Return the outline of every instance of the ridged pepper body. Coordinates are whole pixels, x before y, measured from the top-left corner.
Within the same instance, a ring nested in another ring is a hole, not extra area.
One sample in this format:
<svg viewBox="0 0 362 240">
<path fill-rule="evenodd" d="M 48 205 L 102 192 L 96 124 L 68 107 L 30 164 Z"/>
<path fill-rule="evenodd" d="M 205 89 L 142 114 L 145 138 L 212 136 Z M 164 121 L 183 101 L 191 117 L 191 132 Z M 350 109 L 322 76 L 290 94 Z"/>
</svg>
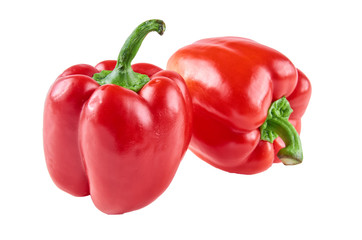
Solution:
<svg viewBox="0 0 362 240">
<path fill-rule="evenodd" d="M 94 67 L 86 64 L 78 64 L 67 69 L 59 76 L 51 87 L 45 100 L 43 133 L 45 158 L 50 175 L 56 185 L 63 190 L 75 196 L 86 196 L 90 194 L 96 207 L 106 214 L 120 214 L 141 208 L 151 203 L 166 190 L 173 178 L 190 141 L 192 116 L 191 107 L 191 99 L 185 83 L 181 76 L 176 72 L 164 70 L 152 64 L 142 63 L 130 65 L 147 34 L 152 31 L 157 31 L 161 36 L 166 28 L 163 21 L 155 19 L 144 22 L 135 29 L 122 47 L 117 60 L 109 60 L 101 62 Z"/>
<path fill-rule="evenodd" d="M 305 75 L 293 65 L 291 61 L 278 51 L 248 39 L 237 37 L 221 37 L 200 40 L 182 48 L 172 55 L 168 62 L 167 69 L 178 72 L 185 80 L 192 98 L 193 108 L 193 134 L 190 145 L 190 149 L 203 160 L 220 169 L 231 172 L 247 174 L 254 174 L 265 170 L 271 166 L 273 162 L 279 162 L 277 152 L 285 145 L 279 137 L 272 143 L 260 139 L 260 128 L 267 118 L 268 110 L 273 102 L 283 97 L 288 100 L 293 111 L 288 121 L 293 124 L 298 132 L 300 132 L 301 118 L 308 104 L 311 94 L 311 84 Z"/>
</svg>

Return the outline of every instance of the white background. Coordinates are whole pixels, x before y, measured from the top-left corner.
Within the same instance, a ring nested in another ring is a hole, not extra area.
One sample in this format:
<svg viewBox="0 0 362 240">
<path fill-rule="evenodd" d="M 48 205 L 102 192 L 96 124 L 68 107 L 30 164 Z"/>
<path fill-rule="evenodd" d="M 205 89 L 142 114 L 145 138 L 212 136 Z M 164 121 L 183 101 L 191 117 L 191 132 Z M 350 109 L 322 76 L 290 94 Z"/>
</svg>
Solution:
<svg viewBox="0 0 362 240">
<path fill-rule="evenodd" d="M 159 1 L 155 0 L 141 1 L 42 1 L 2 1 L 0 5 L 1 49 L 0 124 L 0 239 L 228 239 L 353 239 L 362 239 L 362 205 L 361 188 L 362 182 L 361 131 L 361 70 L 362 66 L 361 7 L 357 1 L 195 1 Z M 69 66 L 80 63 L 94 64 L 105 59 L 115 59 L 124 41 L 136 26 L 146 19 L 158 18 L 166 21 L 167 29 L 162 37 L 152 32 L 145 40 L 134 62 L 149 62 L 164 68 L 169 57 L 179 48 L 202 38 L 230 35 L 247 37 L 279 50 L 294 62 L 310 78 L 313 88 L 312 98 L 303 119 L 301 136 L 304 150 L 304 161 L 300 166 L 288 167 L 279 164 L 260 174 L 250 176 L 227 173 L 214 168 L 187 152 L 172 183 L 165 193 L 150 205 L 140 210 L 121 215 L 109 216 L 97 210 L 89 197 L 77 198 L 64 193 L 53 184 L 47 172 L 42 146 L 42 116 L 44 100 L 49 87 L 58 75 Z"/>
</svg>

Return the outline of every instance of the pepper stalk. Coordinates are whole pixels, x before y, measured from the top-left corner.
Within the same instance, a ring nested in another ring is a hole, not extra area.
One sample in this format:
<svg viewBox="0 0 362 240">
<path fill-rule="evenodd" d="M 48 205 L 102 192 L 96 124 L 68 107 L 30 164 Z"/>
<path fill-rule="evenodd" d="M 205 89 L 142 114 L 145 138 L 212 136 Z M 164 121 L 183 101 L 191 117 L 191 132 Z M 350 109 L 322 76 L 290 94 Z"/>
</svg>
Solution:
<svg viewBox="0 0 362 240">
<path fill-rule="evenodd" d="M 268 115 L 265 121 L 260 128 L 261 135 L 261 139 L 272 143 L 279 135 L 286 145 L 286 146 L 280 150 L 277 154 L 278 158 L 286 165 L 295 165 L 301 163 L 303 159 L 303 154 L 301 141 L 298 133 L 292 124 L 288 120 L 290 115 L 293 111 L 288 101 L 285 97 L 282 97 L 271 104 L 271 105 L 268 111 Z"/>
<path fill-rule="evenodd" d="M 143 22 L 137 27 L 131 34 L 125 42 L 119 54 L 116 65 L 113 71 L 104 70 L 99 73 L 94 74 L 93 78 L 101 85 L 108 84 L 115 84 L 137 92 L 150 80 L 148 76 L 143 74 L 137 73 L 132 70 L 131 63 L 138 51 L 141 45 L 147 34 L 155 30 L 159 35 L 163 35 L 166 28 L 165 24 L 162 20 L 154 19 Z"/>
</svg>

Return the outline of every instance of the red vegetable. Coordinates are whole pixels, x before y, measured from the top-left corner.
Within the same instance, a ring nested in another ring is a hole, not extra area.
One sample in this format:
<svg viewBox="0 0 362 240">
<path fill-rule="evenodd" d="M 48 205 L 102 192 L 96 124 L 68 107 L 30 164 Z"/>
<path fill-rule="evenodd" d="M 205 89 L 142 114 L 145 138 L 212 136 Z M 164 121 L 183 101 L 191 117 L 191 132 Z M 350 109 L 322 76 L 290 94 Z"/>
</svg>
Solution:
<svg viewBox="0 0 362 240">
<path fill-rule="evenodd" d="M 164 23 L 160 20 L 151 20 L 143 23 L 132 33 L 121 50 L 117 61 L 103 61 L 95 67 L 84 64 L 72 66 L 63 72 L 51 87 L 46 99 L 44 113 L 44 148 L 47 166 L 52 179 L 59 188 L 75 196 L 85 196 L 90 194 L 97 208 L 108 214 L 118 214 L 142 208 L 157 198 L 169 185 L 188 146 L 191 136 L 191 100 L 184 81 L 180 75 L 175 72 L 163 70 L 151 64 L 130 64 L 146 35 L 152 31 L 157 31 L 161 36 L 165 29 Z"/>
<path fill-rule="evenodd" d="M 308 104 L 311 94 L 311 85 L 306 76 L 299 70 L 283 55 L 277 51 L 248 39 L 236 37 L 223 37 L 206 39 L 198 41 L 177 51 L 168 61 L 167 69 L 177 71 L 185 80 L 192 97 L 193 107 L 193 133 L 190 148 L 197 156 L 214 166 L 226 171 L 245 174 L 254 174 L 265 170 L 271 166 L 273 162 L 281 161 L 287 165 L 301 163 L 303 156 L 299 135 L 301 118 Z"/>
</svg>

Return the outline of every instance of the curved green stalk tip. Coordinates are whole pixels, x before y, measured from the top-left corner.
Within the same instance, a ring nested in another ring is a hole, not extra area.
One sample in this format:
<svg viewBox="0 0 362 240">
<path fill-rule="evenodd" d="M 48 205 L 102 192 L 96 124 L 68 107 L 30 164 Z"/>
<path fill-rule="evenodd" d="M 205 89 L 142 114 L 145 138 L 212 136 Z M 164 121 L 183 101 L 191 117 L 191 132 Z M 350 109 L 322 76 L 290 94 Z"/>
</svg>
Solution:
<svg viewBox="0 0 362 240">
<path fill-rule="evenodd" d="M 166 25 L 165 25 L 164 21 L 157 19 L 152 19 L 154 20 L 150 20 L 148 21 L 153 21 L 157 23 L 159 27 L 158 28 L 157 33 L 162 36 L 166 29 Z"/>
<path fill-rule="evenodd" d="M 272 143 L 279 135 L 284 142 L 286 146 L 279 151 L 277 155 L 282 162 L 286 165 L 295 165 L 301 163 L 303 159 L 303 154 L 301 142 L 299 135 L 294 127 L 288 120 L 290 115 L 293 111 L 288 101 L 285 97 L 282 97 L 271 104 L 271 105 L 268 111 L 268 115 L 265 121 L 260 128 L 261 140 L 268 141 Z"/>
</svg>

